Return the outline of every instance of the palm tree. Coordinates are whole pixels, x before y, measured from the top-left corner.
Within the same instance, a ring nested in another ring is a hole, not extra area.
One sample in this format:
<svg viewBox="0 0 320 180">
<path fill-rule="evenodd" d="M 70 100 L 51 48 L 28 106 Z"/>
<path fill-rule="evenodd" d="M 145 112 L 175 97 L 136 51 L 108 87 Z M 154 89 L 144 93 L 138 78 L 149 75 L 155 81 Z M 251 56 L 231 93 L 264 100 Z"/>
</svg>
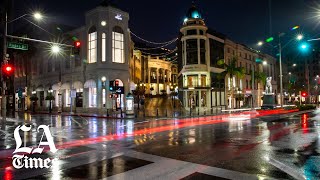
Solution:
<svg viewBox="0 0 320 180">
<path fill-rule="evenodd" d="M 236 76 L 238 78 L 242 79 L 245 75 L 245 68 L 241 67 L 238 67 L 237 62 L 237 57 L 233 57 L 231 60 L 230 64 L 226 64 L 224 60 L 218 60 L 217 65 L 224 67 L 225 71 L 224 70 L 221 74 L 222 77 L 226 77 L 226 75 L 229 75 L 230 79 L 231 88 L 231 101 L 230 103 L 232 108 L 232 102 L 234 90 L 233 83 L 233 77 Z"/>
<path fill-rule="evenodd" d="M 262 87 L 263 86 L 265 85 L 267 76 L 266 73 L 262 72 L 257 71 L 259 72 L 254 72 L 254 80 L 258 82 L 258 83 L 262 83 Z"/>
</svg>

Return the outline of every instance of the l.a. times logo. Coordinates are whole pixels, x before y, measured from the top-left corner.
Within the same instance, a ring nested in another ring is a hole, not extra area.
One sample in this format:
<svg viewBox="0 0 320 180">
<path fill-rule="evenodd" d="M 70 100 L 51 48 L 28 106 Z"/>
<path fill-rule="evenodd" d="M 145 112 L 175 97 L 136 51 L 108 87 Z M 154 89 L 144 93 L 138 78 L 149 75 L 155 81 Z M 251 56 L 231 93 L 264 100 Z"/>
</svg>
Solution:
<svg viewBox="0 0 320 180">
<path fill-rule="evenodd" d="M 52 164 L 53 160 L 49 158 L 44 159 L 40 158 L 32 158 L 28 157 L 28 155 L 33 154 L 41 154 L 44 150 L 43 146 L 49 146 L 50 150 L 52 153 L 56 153 L 57 151 L 51 134 L 49 128 L 49 126 L 45 125 L 40 125 L 37 129 L 37 133 L 40 133 L 41 128 L 43 131 L 40 141 L 37 148 L 27 147 L 21 147 L 22 143 L 22 140 L 20 136 L 19 131 L 27 132 L 31 130 L 32 126 L 19 125 L 15 130 L 14 133 L 14 138 L 16 142 L 16 148 L 14 152 L 13 151 L 12 163 L 13 167 L 17 169 L 26 168 L 50 168 Z M 47 140 L 48 141 L 42 141 L 42 140 L 45 135 Z"/>
</svg>

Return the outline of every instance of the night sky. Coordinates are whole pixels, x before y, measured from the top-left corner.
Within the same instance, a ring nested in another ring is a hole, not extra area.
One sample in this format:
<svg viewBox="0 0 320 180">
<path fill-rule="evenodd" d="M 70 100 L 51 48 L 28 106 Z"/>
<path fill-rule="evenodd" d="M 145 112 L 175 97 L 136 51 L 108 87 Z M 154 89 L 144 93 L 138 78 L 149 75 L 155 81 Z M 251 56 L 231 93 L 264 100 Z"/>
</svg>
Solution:
<svg viewBox="0 0 320 180">
<path fill-rule="evenodd" d="M 195 1 L 197 6 L 206 22 L 207 26 L 220 32 L 225 34 L 234 41 L 253 47 L 258 40 L 264 39 L 269 36 L 269 11 L 268 0 L 201 0 Z M 185 15 L 191 4 L 192 0 L 113 0 L 122 10 L 129 12 L 130 16 L 130 29 L 135 33 L 146 39 L 153 41 L 167 41 L 176 37 L 182 24 Z M 317 0 L 271 0 L 272 24 L 272 32 L 288 32 L 290 28 L 296 25 L 300 25 L 305 33 L 309 33 L 309 37 L 318 37 L 317 32 L 320 32 L 316 22 L 320 22 L 320 18 L 313 18 L 316 11 L 313 6 L 310 6 L 307 2 Z M 15 12 L 17 16 L 33 9 L 41 9 L 51 20 L 76 26 L 84 25 L 84 13 L 89 10 L 97 6 L 102 0 L 16 0 L 14 6 Z"/>
</svg>

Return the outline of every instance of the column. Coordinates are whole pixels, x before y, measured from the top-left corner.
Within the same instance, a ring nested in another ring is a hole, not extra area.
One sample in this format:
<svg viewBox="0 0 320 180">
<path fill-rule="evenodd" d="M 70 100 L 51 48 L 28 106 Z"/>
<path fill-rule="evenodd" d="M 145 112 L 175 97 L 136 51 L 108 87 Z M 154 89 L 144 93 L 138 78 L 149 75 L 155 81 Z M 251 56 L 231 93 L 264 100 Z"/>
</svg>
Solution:
<svg viewBox="0 0 320 180">
<path fill-rule="evenodd" d="M 149 94 L 153 93 L 150 91 L 151 85 L 151 68 L 148 68 L 148 72 L 146 73 L 148 77 L 148 79 L 149 89 L 147 91 L 151 93 Z"/>
<path fill-rule="evenodd" d="M 103 81 L 99 80 L 97 82 L 97 108 L 99 108 L 99 109 L 103 107 L 102 102 L 102 82 Z"/>
<path fill-rule="evenodd" d="M 157 84 L 156 83 L 157 89 L 157 94 L 160 94 L 159 87 L 159 70 L 160 69 L 156 68 L 156 72 Z"/>
</svg>

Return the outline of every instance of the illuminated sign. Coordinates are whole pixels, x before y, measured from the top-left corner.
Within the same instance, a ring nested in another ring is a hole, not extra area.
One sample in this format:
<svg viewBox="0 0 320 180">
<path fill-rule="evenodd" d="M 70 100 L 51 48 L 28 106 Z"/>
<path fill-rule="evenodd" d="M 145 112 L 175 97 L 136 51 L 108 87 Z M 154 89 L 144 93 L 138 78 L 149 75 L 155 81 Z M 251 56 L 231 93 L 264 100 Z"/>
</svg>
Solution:
<svg viewBox="0 0 320 180">
<path fill-rule="evenodd" d="M 115 17 L 115 19 L 120 20 L 121 22 L 122 18 L 122 15 L 121 14 L 117 14 Z"/>
</svg>

